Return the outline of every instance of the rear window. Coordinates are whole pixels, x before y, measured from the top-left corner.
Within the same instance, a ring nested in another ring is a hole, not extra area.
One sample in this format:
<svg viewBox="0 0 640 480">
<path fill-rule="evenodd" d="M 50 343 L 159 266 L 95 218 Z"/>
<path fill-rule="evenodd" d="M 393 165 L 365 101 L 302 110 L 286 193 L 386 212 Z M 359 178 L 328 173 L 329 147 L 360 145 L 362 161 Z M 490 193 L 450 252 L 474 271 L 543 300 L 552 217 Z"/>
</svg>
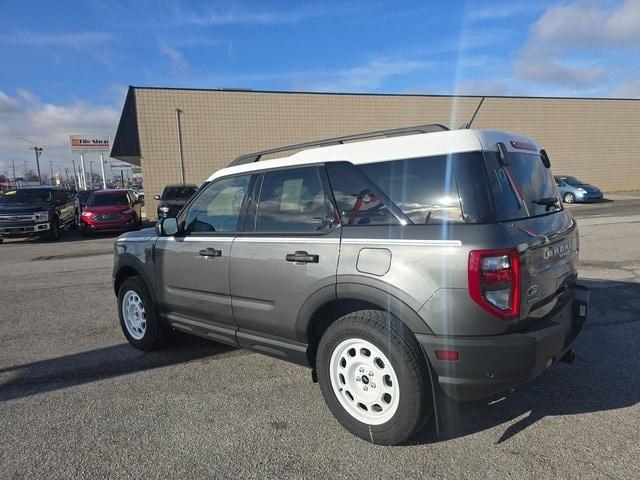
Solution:
<svg viewBox="0 0 640 480">
<path fill-rule="evenodd" d="M 88 202 L 88 206 L 100 206 L 123 205 L 129 205 L 129 198 L 125 192 L 121 193 L 117 192 L 115 193 L 109 193 L 95 194 L 91 196 Z"/>
<path fill-rule="evenodd" d="M 550 170 L 544 167 L 541 157 L 537 154 L 513 152 L 509 152 L 509 165 L 504 167 L 500 164 L 497 152 L 488 151 L 484 153 L 486 160 L 490 188 L 494 199 L 497 220 L 502 221 L 522 219 L 555 212 L 562 209 L 560 202 L 553 205 L 544 205 L 536 203 L 543 199 L 553 197 L 560 199 L 556 184 Z"/>
</svg>

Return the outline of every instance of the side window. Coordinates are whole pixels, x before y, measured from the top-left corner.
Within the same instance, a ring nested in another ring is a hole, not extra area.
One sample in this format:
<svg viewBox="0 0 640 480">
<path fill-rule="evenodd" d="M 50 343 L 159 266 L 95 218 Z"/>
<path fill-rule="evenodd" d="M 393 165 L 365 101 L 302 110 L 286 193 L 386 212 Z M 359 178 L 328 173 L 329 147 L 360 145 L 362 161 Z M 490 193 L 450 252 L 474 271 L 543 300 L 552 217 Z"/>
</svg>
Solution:
<svg viewBox="0 0 640 480">
<path fill-rule="evenodd" d="M 330 162 L 326 166 L 334 196 L 344 225 L 380 225 L 399 224 L 398 220 L 386 207 L 378 195 L 374 192 L 374 188 L 355 166 L 347 162 Z"/>
<path fill-rule="evenodd" d="M 291 169 L 265 172 L 261 188 L 256 215 L 255 232 L 275 232 L 316 233 L 325 230 L 329 224 L 328 204 L 322 183 L 318 167 L 302 167 Z"/>
<path fill-rule="evenodd" d="M 361 169 L 370 180 L 378 187 L 416 224 L 437 223 L 449 222 L 450 223 L 463 222 L 462 210 L 455 180 L 455 155 L 451 155 L 382 162 L 360 165 Z"/>
<path fill-rule="evenodd" d="M 246 195 L 251 175 L 244 175 L 220 179 L 213 182 L 206 188 L 190 206 L 186 213 L 185 224 L 185 232 L 192 233 L 237 232 L 243 202 Z"/>
<path fill-rule="evenodd" d="M 561 180 L 559 178 L 555 178 L 555 182 L 558 187 L 562 186 L 563 184 Z"/>
<path fill-rule="evenodd" d="M 54 194 L 53 199 L 56 204 L 62 205 L 69 202 L 69 199 L 65 193 L 61 191 L 55 191 Z"/>
</svg>

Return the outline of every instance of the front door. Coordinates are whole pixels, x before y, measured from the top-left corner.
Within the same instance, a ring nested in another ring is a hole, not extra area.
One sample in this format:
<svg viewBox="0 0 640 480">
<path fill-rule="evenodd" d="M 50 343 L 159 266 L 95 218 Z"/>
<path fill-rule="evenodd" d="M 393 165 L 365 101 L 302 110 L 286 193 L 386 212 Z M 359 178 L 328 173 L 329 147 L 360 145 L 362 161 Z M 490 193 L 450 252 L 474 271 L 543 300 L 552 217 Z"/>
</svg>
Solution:
<svg viewBox="0 0 640 480">
<path fill-rule="evenodd" d="M 335 293 L 336 271 L 339 251 L 340 229 L 336 228 L 324 177 L 324 170 L 315 166 L 266 171 L 257 183 L 256 193 L 257 201 L 253 202 L 247 220 L 245 233 L 239 235 L 234 242 L 230 273 L 230 286 L 234 315 L 239 328 L 237 335 L 239 344 L 294 360 L 296 355 L 304 355 L 305 345 L 296 333 L 296 319 L 305 301 L 318 292 Z"/>
<path fill-rule="evenodd" d="M 200 334 L 225 343 L 236 344 L 235 336 L 236 326 L 233 318 L 229 288 L 229 268 L 232 245 L 240 223 L 242 210 L 250 180 L 250 174 L 219 179 L 205 188 L 182 214 L 179 220 L 181 227 L 180 233 L 174 236 L 160 237 L 156 244 L 155 257 L 157 262 L 160 310 L 172 326 L 182 330 Z"/>
</svg>

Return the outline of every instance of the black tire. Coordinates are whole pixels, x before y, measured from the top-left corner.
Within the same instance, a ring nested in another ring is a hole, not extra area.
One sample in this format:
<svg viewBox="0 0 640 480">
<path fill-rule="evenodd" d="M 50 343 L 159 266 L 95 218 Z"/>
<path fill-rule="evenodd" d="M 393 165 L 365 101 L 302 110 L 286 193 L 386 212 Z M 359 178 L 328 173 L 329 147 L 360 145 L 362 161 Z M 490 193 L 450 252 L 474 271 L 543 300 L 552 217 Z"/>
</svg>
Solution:
<svg viewBox="0 0 640 480">
<path fill-rule="evenodd" d="M 60 227 L 59 220 L 57 216 L 53 216 L 53 217 L 50 223 L 50 227 L 48 237 L 50 241 L 57 241 L 60 237 Z"/>
<path fill-rule="evenodd" d="M 92 233 L 89 229 L 85 227 L 80 227 L 82 236 L 87 238 L 91 236 L 92 234 Z"/>
<path fill-rule="evenodd" d="M 364 310 L 347 315 L 332 323 L 321 338 L 316 359 L 316 369 L 319 383 L 325 402 L 338 421 L 351 433 L 371 443 L 383 445 L 395 445 L 407 443 L 422 430 L 431 418 L 433 411 L 432 397 L 427 364 L 419 345 L 411 331 L 397 318 L 386 312 L 374 310 Z M 362 422 L 346 410 L 340 402 L 332 386 L 330 372 L 332 354 L 341 343 L 350 339 L 361 339 L 370 343 L 381 351 L 391 363 L 397 377 L 399 390 L 399 398 L 396 411 L 385 423 L 375 425 Z"/>
<path fill-rule="evenodd" d="M 563 198 L 564 203 L 571 204 L 575 203 L 575 196 L 571 193 L 566 193 Z"/>
<path fill-rule="evenodd" d="M 140 276 L 133 276 L 126 279 L 119 288 L 118 295 L 118 312 L 120 321 L 120 325 L 125 336 L 131 345 L 137 349 L 144 351 L 151 351 L 165 346 L 168 338 L 168 330 L 157 318 L 155 305 L 144 281 Z M 146 315 L 146 328 L 142 337 L 138 339 L 134 338 L 130 333 L 125 323 L 122 305 L 126 294 L 131 291 L 135 292 L 142 301 Z"/>
</svg>

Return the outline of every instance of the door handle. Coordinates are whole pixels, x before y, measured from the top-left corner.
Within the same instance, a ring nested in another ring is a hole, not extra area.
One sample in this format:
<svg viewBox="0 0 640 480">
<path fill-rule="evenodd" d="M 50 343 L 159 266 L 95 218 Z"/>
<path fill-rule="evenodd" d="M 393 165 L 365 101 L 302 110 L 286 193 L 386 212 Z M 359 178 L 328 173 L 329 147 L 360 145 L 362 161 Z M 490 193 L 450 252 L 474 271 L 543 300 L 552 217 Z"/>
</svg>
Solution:
<svg viewBox="0 0 640 480">
<path fill-rule="evenodd" d="M 218 257 L 222 256 L 222 252 L 223 251 L 212 248 L 207 248 L 199 251 L 199 255 L 205 257 Z"/>
<path fill-rule="evenodd" d="M 319 263 L 319 255 L 315 254 L 309 254 L 305 251 L 297 251 L 286 255 L 286 261 L 290 262 L 299 263 Z"/>
</svg>

